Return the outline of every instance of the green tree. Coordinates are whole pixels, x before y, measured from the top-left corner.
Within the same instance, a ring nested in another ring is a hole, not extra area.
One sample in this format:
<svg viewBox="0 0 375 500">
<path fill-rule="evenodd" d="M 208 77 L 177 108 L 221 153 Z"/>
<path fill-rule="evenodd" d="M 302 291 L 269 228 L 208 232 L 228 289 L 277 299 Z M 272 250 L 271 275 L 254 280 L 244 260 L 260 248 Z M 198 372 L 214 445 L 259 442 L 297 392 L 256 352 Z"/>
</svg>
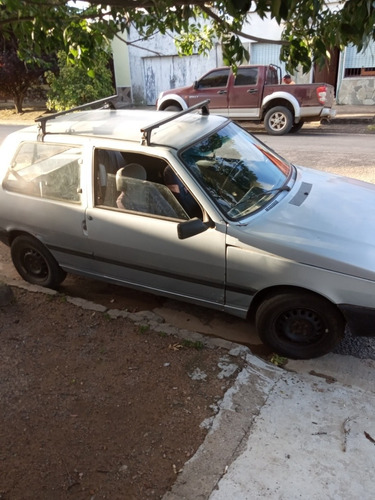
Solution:
<svg viewBox="0 0 375 500">
<path fill-rule="evenodd" d="M 112 74 L 108 66 L 109 60 L 108 54 L 102 50 L 95 53 L 91 67 L 94 76 L 89 75 L 86 68 L 80 65 L 73 65 L 69 64 L 65 53 L 62 51 L 58 53 L 58 60 L 59 72 L 56 74 L 51 71 L 47 72 L 46 77 L 47 83 L 51 86 L 48 93 L 47 108 L 56 111 L 61 111 L 106 97 L 115 93 L 112 82 Z"/>
<path fill-rule="evenodd" d="M 375 40 L 375 4 L 373 0 L 341 0 L 339 9 L 332 11 L 327 7 L 327 0 L 229 0 L 213 0 L 209 2 L 202 0 L 115 0 L 93 0 L 83 3 L 76 3 L 60 0 L 0 0 L 0 29 L 5 35 L 12 29 L 19 41 L 20 57 L 56 50 L 56 45 L 62 42 L 70 60 L 90 67 L 91 57 L 95 48 L 102 46 L 103 39 L 111 39 L 119 31 L 123 31 L 132 24 L 146 37 L 157 31 L 164 33 L 168 30 L 176 32 L 178 45 L 182 53 L 190 53 L 193 47 L 202 53 L 210 49 L 216 40 L 221 40 L 225 62 L 235 65 L 242 61 L 245 52 L 240 40 L 250 7 L 262 18 L 269 16 L 284 26 L 282 56 L 290 69 L 300 64 L 306 72 L 313 62 L 326 60 L 330 49 L 341 48 L 351 42 L 360 49 L 371 39 Z M 257 40 L 261 39 L 246 35 L 250 39 Z"/>
</svg>

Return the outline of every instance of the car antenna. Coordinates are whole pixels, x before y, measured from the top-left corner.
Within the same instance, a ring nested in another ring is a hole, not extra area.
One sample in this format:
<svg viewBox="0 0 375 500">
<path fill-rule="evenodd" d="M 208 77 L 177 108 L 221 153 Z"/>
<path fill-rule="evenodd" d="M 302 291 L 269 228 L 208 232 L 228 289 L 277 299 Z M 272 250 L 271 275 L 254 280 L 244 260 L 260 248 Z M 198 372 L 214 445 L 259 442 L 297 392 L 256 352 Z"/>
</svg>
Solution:
<svg viewBox="0 0 375 500">
<path fill-rule="evenodd" d="M 101 106 L 101 108 L 106 108 L 115 109 L 113 101 L 118 98 L 117 94 L 108 97 L 85 104 L 74 107 L 70 109 L 55 113 L 45 116 L 41 116 L 35 119 L 35 122 L 38 122 L 38 130 L 39 128 L 38 136 L 38 140 L 42 141 L 46 133 L 46 127 L 47 121 L 51 120 L 57 117 L 77 111 L 83 110 L 89 108 L 93 106 Z"/>
<path fill-rule="evenodd" d="M 152 131 L 160 126 L 176 119 L 197 109 L 201 109 L 201 115 L 205 116 L 209 115 L 209 109 L 208 105 L 210 102 L 209 98 L 188 108 L 165 118 L 147 127 L 141 128 L 142 138 L 141 144 L 149 146 L 151 141 L 151 135 Z"/>
</svg>

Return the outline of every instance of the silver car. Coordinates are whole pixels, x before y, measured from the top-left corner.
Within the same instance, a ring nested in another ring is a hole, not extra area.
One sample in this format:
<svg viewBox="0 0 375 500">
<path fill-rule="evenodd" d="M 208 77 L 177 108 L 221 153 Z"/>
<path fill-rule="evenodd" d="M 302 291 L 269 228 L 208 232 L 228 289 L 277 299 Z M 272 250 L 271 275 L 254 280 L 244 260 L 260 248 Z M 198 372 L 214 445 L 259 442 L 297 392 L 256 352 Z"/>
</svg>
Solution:
<svg viewBox="0 0 375 500">
<path fill-rule="evenodd" d="M 240 127 L 224 117 L 209 115 L 206 102 L 179 113 L 104 109 L 59 114 L 41 118 L 38 126 L 27 128 L 8 136 L 1 149 L 0 240 L 10 247 L 14 265 L 24 280 L 46 287 L 57 288 L 69 272 L 199 304 L 254 321 L 261 339 L 279 354 L 294 358 L 310 358 L 330 352 L 340 340 L 347 324 L 353 335 L 375 336 L 375 185 L 294 166 Z"/>
</svg>

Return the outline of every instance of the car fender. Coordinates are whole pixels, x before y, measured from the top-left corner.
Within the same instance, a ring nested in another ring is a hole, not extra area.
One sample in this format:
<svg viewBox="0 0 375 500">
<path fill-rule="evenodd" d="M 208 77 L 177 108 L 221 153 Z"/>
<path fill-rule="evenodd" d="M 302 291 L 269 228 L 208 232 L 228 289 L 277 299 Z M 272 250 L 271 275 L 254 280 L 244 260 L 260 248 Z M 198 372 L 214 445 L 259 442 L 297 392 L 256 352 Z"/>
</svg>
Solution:
<svg viewBox="0 0 375 500">
<path fill-rule="evenodd" d="M 181 106 L 182 110 L 187 110 L 188 106 L 184 99 L 180 96 L 176 94 L 168 94 L 158 99 L 157 106 L 156 110 L 164 109 L 166 103 L 168 103 L 168 105 L 172 105 L 177 104 Z"/>
<path fill-rule="evenodd" d="M 301 113 L 301 108 L 297 100 L 294 96 L 287 92 L 281 91 L 277 91 L 265 97 L 262 102 L 262 110 L 267 107 L 268 108 L 273 107 L 269 105 L 272 104 L 272 101 L 276 101 L 275 106 L 283 105 L 282 104 L 281 100 L 289 102 L 293 107 L 294 113 L 294 120 L 296 124 L 300 121 Z"/>
</svg>

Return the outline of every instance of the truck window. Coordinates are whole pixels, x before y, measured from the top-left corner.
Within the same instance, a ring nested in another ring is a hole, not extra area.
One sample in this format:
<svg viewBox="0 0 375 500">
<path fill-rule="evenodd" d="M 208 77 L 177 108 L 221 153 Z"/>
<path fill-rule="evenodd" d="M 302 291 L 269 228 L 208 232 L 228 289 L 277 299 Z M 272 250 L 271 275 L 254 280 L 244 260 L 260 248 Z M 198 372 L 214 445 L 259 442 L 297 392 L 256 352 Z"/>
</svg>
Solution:
<svg viewBox="0 0 375 500">
<path fill-rule="evenodd" d="M 258 69 L 259 68 L 256 67 L 252 68 L 238 68 L 238 69 L 234 84 L 235 86 L 256 85 L 257 83 L 258 73 Z"/>
<path fill-rule="evenodd" d="M 267 68 L 266 81 L 266 85 L 279 84 L 277 69 L 273 67 L 269 67 Z"/>
<path fill-rule="evenodd" d="M 228 79 L 229 73 L 229 69 L 224 69 L 213 71 L 205 76 L 200 80 L 198 82 L 197 88 L 200 89 L 206 88 L 221 87 L 226 87 Z"/>
</svg>

